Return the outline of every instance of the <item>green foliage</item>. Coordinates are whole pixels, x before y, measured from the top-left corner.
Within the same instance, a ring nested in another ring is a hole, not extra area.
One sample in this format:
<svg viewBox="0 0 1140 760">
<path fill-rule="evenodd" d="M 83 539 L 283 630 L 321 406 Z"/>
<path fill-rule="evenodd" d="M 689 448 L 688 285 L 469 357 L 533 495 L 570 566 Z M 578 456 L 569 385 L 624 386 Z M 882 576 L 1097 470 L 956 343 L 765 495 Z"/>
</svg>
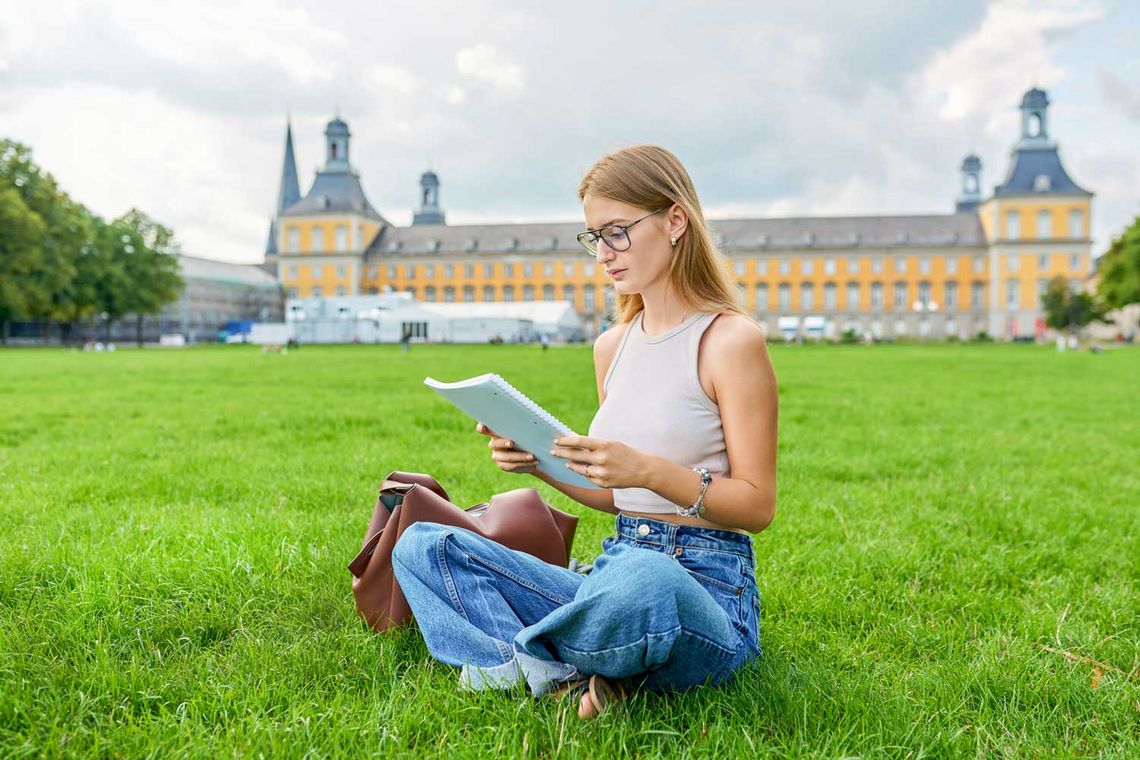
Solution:
<svg viewBox="0 0 1140 760">
<path fill-rule="evenodd" d="M 32 291 L 28 284 L 34 282 L 34 277 L 41 264 L 44 224 L 40 216 L 30 209 L 16 190 L 0 185 L 0 319 L 4 324 L 4 330 L 13 317 L 28 311 L 31 303 L 43 295 Z"/>
<path fill-rule="evenodd" d="M 421 385 L 425 374 L 449 380 L 498 371 L 577 430 L 586 430 L 596 406 L 590 348 L 416 346 L 406 355 L 394 346 L 306 347 L 283 356 L 240 347 L 137 352 L 8 352 L 0 364 L 0 597 L 0 757 L 457 757 L 461 758 L 758 757 L 1140 757 L 1138 725 L 1140 424 L 1133 410 L 1140 352 L 1122 348 L 1099 355 L 1020 345 L 900 345 L 838 351 L 810 345 L 770 350 L 780 385 L 779 508 L 774 524 L 756 539 L 765 656 L 726 686 L 670 695 L 642 694 L 594 724 L 579 723 L 565 704 L 514 694 L 458 692 L 455 670 L 431 660 L 415 628 L 377 637 L 355 619 L 346 564 L 358 551 L 380 479 L 395 468 L 435 473 L 457 501 L 471 505 L 507 489 L 534 485 L 551 504 L 582 516 L 573 555 L 589 561 L 612 528 L 612 517 L 580 507 L 536 480 L 497 472 L 471 422 Z"/>
<path fill-rule="evenodd" d="M 1140 215 L 1113 242 L 1099 262 L 1098 269 L 1099 279 L 1098 294 L 1108 309 L 1118 309 L 1133 303 L 1140 303 Z"/>
<path fill-rule="evenodd" d="M 1049 281 L 1046 290 L 1042 295 L 1042 306 L 1047 326 L 1057 330 L 1076 330 L 1093 321 L 1103 319 L 1104 313 L 1089 293 L 1074 291 L 1063 276 L 1058 275 Z"/>
<path fill-rule="evenodd" d="M 182 284 L 175 254 L 179 250 L 171 231 L 135 209 L 110 224 L 94 215 L 60 190 L 53 176 L 33 162 L 31 148 L 10 140 L 0 140 L 0 189 L 15 193 L 29 213 L 40 221 L 35 256 L 30 258 L 26 244 L 18 242 L 24 228 L 0 227 L 0 244 L 5 250 L 23 245 L 22 263 L 6 265 L 20 276 L 10 278 L 6 288 L 20 292 L 19 299 L 0 296 L 0 320 L 17 317 L 77 321 L 100 311 L 116 318 L 129 313 L 152 314 L 179 296 Z M 25 214 L 6 196 L 6 214 L 21 218 Z"/>
</svg>

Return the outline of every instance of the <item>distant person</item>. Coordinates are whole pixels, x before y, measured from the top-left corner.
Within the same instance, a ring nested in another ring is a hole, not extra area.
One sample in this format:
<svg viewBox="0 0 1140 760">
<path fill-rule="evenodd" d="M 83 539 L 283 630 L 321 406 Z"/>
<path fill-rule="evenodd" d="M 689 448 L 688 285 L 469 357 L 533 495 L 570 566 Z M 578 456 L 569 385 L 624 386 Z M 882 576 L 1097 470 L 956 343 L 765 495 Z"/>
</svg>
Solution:
<svg viewBox="0 0 1140 760">
<path fill-rule="evenodd" d="M 403 352 L 408 352 L 410 349 L 410 343 L 412 335 L 412 331 L 410 327 L 405 327 L 400 340 L 401 347 Z"/>
<path fill-rule="evenodd" d="M 549 346 L 550 340 L 549 336 L 545 333 L 541 333 L 539 338 L 543 351 L 548 350 Z"/>
<path fill-rule="evenodd" d="M 555 566 L 461 529 L 424 522 L 411 525 L 393 548 L 393 568 L 432 656 L 461 669 L 460 684 L 471 689 L 502 689 L 524 684 L 535 694 L 569 694 L 581 718 L 592 718 L 634 688 L 665 692 L 725 682 L 759 654 L 759 600 L 751 535 L 768 527 L 776 507 L 777 387 L 762 330 L 739 303 L 736 286 L 716 248 L 689 175 L 674 154 L 655 146 L 636 146 L 604 156 L 587 173 L 579 187 L 587 228 L 577 239 L 610 277 L 617 295 L 618 322 L 594 343 L 595 377 L 600 406 L 586 435 L 557 438 L 552 453 L 595 485 L 593 489 L 564 484 L 539 468 L 534 457 L 480 423 L 476 431 L 488 436 L 492 460 L 502 471 L 530 474 L 583 505 L 617 516 L 615 529 L 588 576 Z"/>
</svg>

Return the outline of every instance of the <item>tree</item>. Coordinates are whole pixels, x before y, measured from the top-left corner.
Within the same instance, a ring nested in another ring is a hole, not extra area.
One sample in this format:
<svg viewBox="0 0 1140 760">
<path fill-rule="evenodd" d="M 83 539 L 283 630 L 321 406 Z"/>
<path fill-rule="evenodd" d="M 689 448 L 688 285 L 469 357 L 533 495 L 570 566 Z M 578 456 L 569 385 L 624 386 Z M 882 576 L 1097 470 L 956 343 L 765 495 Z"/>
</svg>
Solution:
<svg viewBox="0 0 1140 760">
<path fill-rule="evenodd" d="M 122 247 L 118 249 L 121 253 L 125 275 L 130 285 L 125 302 L 126 311 L 136 316 L 136 338 L 139 345 L 143 343 L 142 325 L 145 315 L 159 313 L 165 305 L 177 299 L 184 286 L 176 254 L 180 249 L 171 230 L 136 209 L 132 209 L 113 223 L 119 228 Z"/>
<path fill-rule="evenodd" d="M 1098 268 L 1099 277 L 1098 294 L 1107 309 L 1119 309 L 1134 303 L 1140 303 L 1140 215 L 1113 242 L 1106 253 L 1101 257 Z"/>
<path fill-rule="evenodd" d="M 0 342 L 7 344 L 10 333 L 10 323 L 14 317 L 27 313 L 29 301 L 41 298 L 42 294 L 36 292 L 31 279 L 42 264 L 42 250 L 41 243 L 44 233 L 44 222 L 30 209 L 16 190 L 8 187 L 0 186 Z"/>
<path fill-rule="evenodd" d="M 1077 330 L 1093 321 L 1102 320 L 1104 316 L 1103 310 L 1089 293 L 1073 291 L 1064 277 L 1058 275 L 1049 281 L 1046 291 L 1042 296 L 1042 305 L 1047 326 L 1057 330 Z"/>
</svg>

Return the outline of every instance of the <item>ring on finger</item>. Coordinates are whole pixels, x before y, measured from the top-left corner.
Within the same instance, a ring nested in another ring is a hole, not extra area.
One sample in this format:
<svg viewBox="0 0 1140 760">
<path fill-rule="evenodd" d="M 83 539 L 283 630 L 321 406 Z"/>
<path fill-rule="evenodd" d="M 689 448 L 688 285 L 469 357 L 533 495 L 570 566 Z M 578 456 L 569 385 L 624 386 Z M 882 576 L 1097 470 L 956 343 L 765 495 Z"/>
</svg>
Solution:
<svg viewBox="0 0 1140 760">
<path fill-rule="evenodd" d="M 585 467 L 585 475 L 588 479 L 590 477 L 589 473 L 589 469 L 590 465 L 588 463 Z"/>
</svg>

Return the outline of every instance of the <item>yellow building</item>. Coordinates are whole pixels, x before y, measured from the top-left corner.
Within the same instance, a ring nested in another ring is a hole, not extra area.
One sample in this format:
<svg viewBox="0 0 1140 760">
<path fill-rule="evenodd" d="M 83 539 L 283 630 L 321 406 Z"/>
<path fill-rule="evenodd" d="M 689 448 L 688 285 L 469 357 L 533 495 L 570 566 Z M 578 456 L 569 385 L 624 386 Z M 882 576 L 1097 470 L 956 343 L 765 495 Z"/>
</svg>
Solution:
<svg viewBox="0 0 1140 760">
<path fill-rule="evenodd" d="M 969 155 L 962 165 L 962 191 L 953 214 L 710 220 L 712 231 L 739 284 L 742 300 L 772 335 L 790 323 L 822 324 L 825 336 L 849 330 L 884 337 L 942 338 L 986 333 L 998 338 L 1030 337 L 1044 330 L 1039 297 L 1047 280 L 1059 273 L 1079 285 L 1089 270 L 1091 194 L 1070 180 L 1047 133 L 1047 94 L 1035 88 L 1023 97 L 1021 137 L 1012 150 L 1009 174 L 988 199 L 981 195 L 981 160 Z M 439 203 L 439 178 L 431 171 L 421 177 L 420 206 L 410 227 L 393 226 L 370 205 L 349 162 L 349 129 L 338 117 L 326 129 L 326 164 L 303 199 L 299 194 L 289 129 L 278 213 L 272 223 L 267 258 L 291 298 L 328 297 L 407 291 L 422 301 L 493 302 L 566 300 L 574 304 L 590 337 L 612 316 L 613 294 L 604 271 L 577 244 L 578 223 L 448 225 Z"/>
</svg>

